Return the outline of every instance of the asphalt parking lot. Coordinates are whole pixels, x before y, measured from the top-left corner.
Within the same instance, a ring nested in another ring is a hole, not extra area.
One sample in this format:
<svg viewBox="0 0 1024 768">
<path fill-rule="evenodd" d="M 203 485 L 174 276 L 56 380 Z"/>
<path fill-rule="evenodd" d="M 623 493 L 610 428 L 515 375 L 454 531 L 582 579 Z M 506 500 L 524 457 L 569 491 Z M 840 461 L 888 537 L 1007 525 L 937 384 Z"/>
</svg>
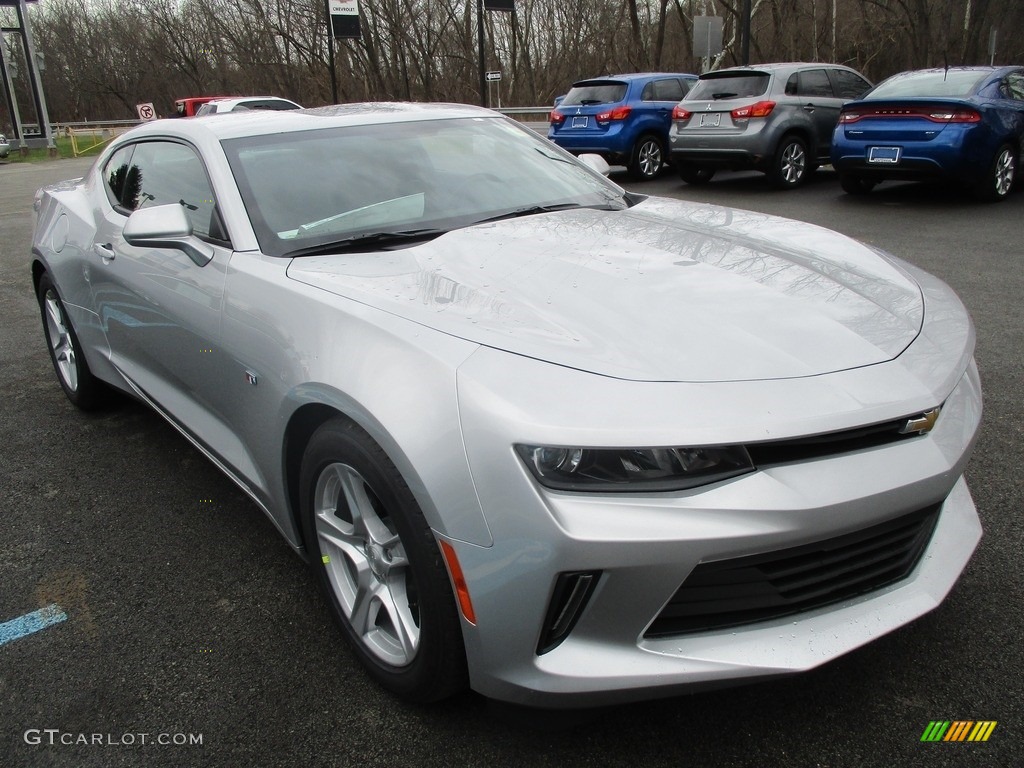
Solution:
<svg viewBox="0 0 1024 768">
<path fill-rule="evenodd" d="M 913 624 L 811 673 L 771 682 L 576 715 L 540 715 L 492 705 L 473 694 L 427 709 L 397 702 L 367 678 L 333 626 L 305 567 L 258 509 L 159 417 L 134 402 L 88 417 L 75 411 L 57 385 L 45 348 L 29 273 L 32 193 L 39 185 L 82 174 L 89 163 L 79 160 L 38 164 L 0 164 L 0 625 L 57 604 L 65 617 L 44 613 L 45 629 L 0 644 L 0 766 L 278 765 L 502 766 L 1017 766 L 1024 765 L 1024 539 L 1021 459 L 1024 454 L 1024 190 L 998 205 L 983 205 L 949 191 L 912 185 L 884 185 L 864 199 L 845 196 L 832 173 L 821 172 L 801 190 L 774 193 L 757 174 L 727 174 L 704 187 L 687 187 L 669 174 L 634 190 L 735 206 L 822 224 L 888 250 L 942 277 L 956 289 L 975 318 L 986 412 L 968 478 L 986 533 L 961 581 L 941 607 Z M 986 743 L 921 743 L 923 730 L 934 720 L 998 721 Z"/>
</svg>

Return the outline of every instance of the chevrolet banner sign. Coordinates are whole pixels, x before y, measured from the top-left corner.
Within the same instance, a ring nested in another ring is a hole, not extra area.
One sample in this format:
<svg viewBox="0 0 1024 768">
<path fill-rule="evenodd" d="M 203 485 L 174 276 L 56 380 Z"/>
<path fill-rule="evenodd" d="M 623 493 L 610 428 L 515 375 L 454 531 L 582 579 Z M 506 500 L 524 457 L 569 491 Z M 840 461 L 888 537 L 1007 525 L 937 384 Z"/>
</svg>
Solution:
<svg viewBox="0 0 1024 768">
<path fill-rule="evenodd" d="M 331 26 L 332 34 L 335 39 L 344 38 L 360 38 L 360 27 L 358 5 L 358 0 L 328 0 L 328 9 Z"/>
</svg>

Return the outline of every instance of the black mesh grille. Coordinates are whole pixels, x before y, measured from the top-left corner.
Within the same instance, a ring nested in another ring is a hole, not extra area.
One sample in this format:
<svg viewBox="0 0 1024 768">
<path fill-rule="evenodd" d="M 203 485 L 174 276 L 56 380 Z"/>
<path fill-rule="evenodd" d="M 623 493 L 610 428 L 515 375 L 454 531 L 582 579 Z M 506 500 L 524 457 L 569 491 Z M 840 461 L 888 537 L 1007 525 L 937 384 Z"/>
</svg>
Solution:
<svg viewBox="0 0 1024 768">
<path fill-rule="evenodd" d="M 816 543 L 764 554 L 697 565 L 646 633 L 647 637 L 679 634 L 727 627 L 775 618 L 836 602 L 883 587 L 906 577 L 915 566 L 932 534 L 940 505 L 930 507 L 864 530 Z"/>
</svg>

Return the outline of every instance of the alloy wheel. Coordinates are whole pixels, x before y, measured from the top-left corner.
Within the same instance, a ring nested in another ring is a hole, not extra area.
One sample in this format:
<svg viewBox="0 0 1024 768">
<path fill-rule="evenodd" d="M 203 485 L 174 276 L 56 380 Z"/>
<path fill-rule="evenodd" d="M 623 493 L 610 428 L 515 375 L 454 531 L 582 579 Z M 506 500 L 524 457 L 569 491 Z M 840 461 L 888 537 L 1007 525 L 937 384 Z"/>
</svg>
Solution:
<svg viewBox="0 0 1024 768">
<path fill-rule="evenodd" d="M 64 316 L 60 301 L 53 289 L 46 291 L 45 300 L 46 331 L 48 341 L 51 347 L 58 372 L 67 389 L 74 393 L 78 388 L 78 371 L 75 346 Z"/>
<path fill-rule="evenodd" d="M 1010 191 L 1013 185 L 1015 173 L 1015 166 L 1013 154 L 1009 147 L 1005 147 L 998 156 L 994 165 L 994 184 L 996 194 L 1000 197 L 1007 195 Z"/>
<path fill-rule="evenodd" d="M 342 613 L 365 648 L 382 662 L 397 667 L 405 666 L 412 662 L 419 648 L 420 634 L 419 602 L 406 551 L 385 508 L 357 470 L 343 463 L 331 463 L 319 474 L 314 493 L 314 516 L 317 535 L 330 583 L 337 597 Z"/>
<path fill-rule="evenodd" d="M 807 163 L 806 153 L 802 145 L 795 141 L 787 145 L 782 152 L 780 167 L 780 174 L 785 184 L 794 185 L 800 182 L 804 175 Z"/>
</svg>

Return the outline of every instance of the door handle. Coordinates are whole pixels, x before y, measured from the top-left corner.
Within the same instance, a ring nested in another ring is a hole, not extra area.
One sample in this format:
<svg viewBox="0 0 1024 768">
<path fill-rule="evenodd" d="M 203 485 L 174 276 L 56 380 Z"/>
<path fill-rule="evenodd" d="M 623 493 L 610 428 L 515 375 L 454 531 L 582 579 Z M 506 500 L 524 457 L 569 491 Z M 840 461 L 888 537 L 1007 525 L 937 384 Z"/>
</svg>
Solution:
<svg viewBox="0 0 1024 768">
<path fill-rule="evenodd" d="M 98 243 L 94 245 L 94 251 L 100 256 L 104 263 L 108 263 L 115 259 L 115 255 L 112 244 L 102 244 Z"/>
</svg>

